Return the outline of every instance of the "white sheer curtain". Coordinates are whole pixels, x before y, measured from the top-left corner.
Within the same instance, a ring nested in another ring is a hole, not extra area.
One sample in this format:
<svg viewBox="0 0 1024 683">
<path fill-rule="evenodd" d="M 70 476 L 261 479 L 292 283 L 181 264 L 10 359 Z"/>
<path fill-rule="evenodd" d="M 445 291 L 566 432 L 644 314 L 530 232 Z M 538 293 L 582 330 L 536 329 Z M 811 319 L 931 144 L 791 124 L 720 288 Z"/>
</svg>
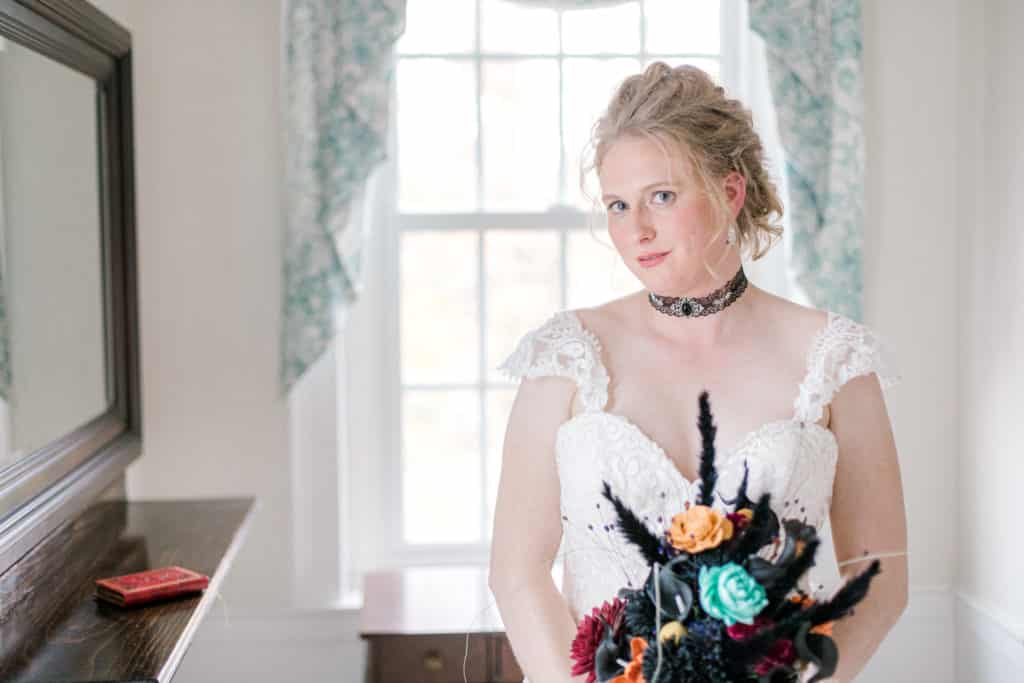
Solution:
<svg viewBox="0 0 1024 683">
<path fill-rule="evenodd" d="M 747 2 L 739 1 L 734 6 L 739 15 L 737 25 L 743 27 L 738 34 L 736 81 L 733 94 L 751 109 L 756 129 L 761 138 L 770 172 L 777 184 L 784 208 L 790 206 L 785 171 L 785 157 L 778 129 L 777 119 L 768 77 L 766 49 L 763 39 L 749 29 Z M 805 296 L 794 285 L 789 266 L 791 243 L 790 214 L 785 210 L 782 220 L 784 231 L 783 240 L 756 262 L 746 261 L 744 266 L 749 278 L 759 286 L 779 296 L 809 305 Z"/>
</svg>

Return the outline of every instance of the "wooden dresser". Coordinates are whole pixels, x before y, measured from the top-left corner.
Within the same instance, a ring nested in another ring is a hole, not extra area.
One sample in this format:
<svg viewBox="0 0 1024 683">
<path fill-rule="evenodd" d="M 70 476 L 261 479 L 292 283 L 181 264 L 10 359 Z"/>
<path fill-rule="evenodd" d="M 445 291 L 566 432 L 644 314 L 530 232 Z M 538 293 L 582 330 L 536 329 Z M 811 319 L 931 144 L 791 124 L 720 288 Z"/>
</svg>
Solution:
<svg viewBox="0 0 1024 683">
<path fill-rule="evenodd" d="M 19 683 L 47 681 L 161 683 L 170 682 L 202 619 L 213 601 L 240 545 L 256 504 L 252 498 L 236 499 L 147 501 L 101 500 L 92 504 L 80 516 L 61 526 L 0 577 L 0 682 Z M 176 564 L 210 576 L 209 587 L 202 593 L 124 609 L 94 598 L 94 579 Z"/>
<path fill-rule="evenodd" d="M 523 676 L 509 646 L 492 593 L 487 587 L 487 568 L 469 566 L 465 567 L 423 567 L 368 573 L 364 583 L 364 605 L 361 616 L 360 636 L 368 642 L 367 683 L 521 683 Z"/>
</svg>

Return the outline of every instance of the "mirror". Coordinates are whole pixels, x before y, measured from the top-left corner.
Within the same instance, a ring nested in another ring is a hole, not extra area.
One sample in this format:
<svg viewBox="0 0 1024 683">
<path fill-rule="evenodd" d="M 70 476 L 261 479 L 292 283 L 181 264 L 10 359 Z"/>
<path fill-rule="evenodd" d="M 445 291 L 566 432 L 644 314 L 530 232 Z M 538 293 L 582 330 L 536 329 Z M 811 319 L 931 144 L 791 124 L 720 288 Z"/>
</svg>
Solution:
<svg viewBox="0 0 1024 683">
<path fill-rule="evenodd" d="M 6 372 L 7 384 L 0 400 L 0 468 L 9 465 L 105 412 L 111 404 L 106 374 L 100 217 L 99 148 L 97 142 L 96 81 L 21 45 L 0 40 L 0 253 L 8 355 Z"/>
<path fill-rule="evenodd" d="M 89 3 L 79 0 L 0 0 L 0 574 L 37 542 L 79 513 L 105 490 L 123 480 L 123 471 L 141 452 L 137 309 L 130 33 Z"/>
</svg>

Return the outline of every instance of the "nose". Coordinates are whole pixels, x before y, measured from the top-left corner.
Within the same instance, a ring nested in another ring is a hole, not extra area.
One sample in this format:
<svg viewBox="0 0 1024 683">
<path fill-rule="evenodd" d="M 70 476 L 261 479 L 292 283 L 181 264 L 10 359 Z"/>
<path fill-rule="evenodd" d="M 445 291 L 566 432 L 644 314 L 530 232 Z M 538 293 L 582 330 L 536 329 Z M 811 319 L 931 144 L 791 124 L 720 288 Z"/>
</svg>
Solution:
<svg viewBox="0 0 1024 683">
<path fill-rule="evenodd" d="M 636 218 L 634 225 L 634 231 L 637 241 L 641 243 L 652 240 L 655 236 L 656 232 L 649 208 L 641 203 L 635 214 Z"/>
</svg>

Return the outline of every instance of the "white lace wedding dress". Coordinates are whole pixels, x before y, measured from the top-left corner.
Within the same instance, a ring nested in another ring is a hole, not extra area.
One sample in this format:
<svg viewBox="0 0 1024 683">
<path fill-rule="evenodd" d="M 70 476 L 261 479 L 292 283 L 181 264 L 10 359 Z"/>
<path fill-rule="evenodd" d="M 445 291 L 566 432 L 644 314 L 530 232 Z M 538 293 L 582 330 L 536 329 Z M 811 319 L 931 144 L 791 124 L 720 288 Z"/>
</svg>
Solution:
<svg viewBox="0 0 1024 683">
<path fill-rule="evenodd" d="M 561 496 L 563 581 L 561 588 L 575 622 L 606 600 L 610 601 L 621 587 L 642 585 L 649 569 L 637 551 L 613 528 L 614 510 L 601 494 L 602 481 L 608 481 L 613 491 L 658 535 L 665 530 L 671 517 L 697 501 L 699 482 L 686 481 L 660 446 L 626 418 L 603 411 L 608 401 L 609 376 L 601 360 L 601 343 L 573 311 L 559 311 L 538 327 L 526 333 L 499 369 L 514 378 L 554 375 L 572 378 L 578 385 L 584 411 L 563 423 L 557 431 L 555 451 Z M 740 485 L 744 460 L 749 466 L 748 495 L 753 500 L 770 491 L 773 509 L 780 518 L 798 518 L 820 529 L 828 520 L 839 446 L 831 430 L 816 424 L 837 390 L 851 378 L 875 371 L 884 390 L 900 380 L 879 338 L 863 325 L 830 311 L 825 325 L 816 334 L 807 355 L 807 373 L 797 390 L 792 418 L 768 423 L 747 434 L 732 451 L 715 454 L 718 473 L 714 508 L 732 511 L 719 497 L 732 498 Z M 816 597 L 828 597 L 827 564 L 836 565 L 829 532 L 818 549 L 817 562 L 799 586 Z"/>
</svg>

